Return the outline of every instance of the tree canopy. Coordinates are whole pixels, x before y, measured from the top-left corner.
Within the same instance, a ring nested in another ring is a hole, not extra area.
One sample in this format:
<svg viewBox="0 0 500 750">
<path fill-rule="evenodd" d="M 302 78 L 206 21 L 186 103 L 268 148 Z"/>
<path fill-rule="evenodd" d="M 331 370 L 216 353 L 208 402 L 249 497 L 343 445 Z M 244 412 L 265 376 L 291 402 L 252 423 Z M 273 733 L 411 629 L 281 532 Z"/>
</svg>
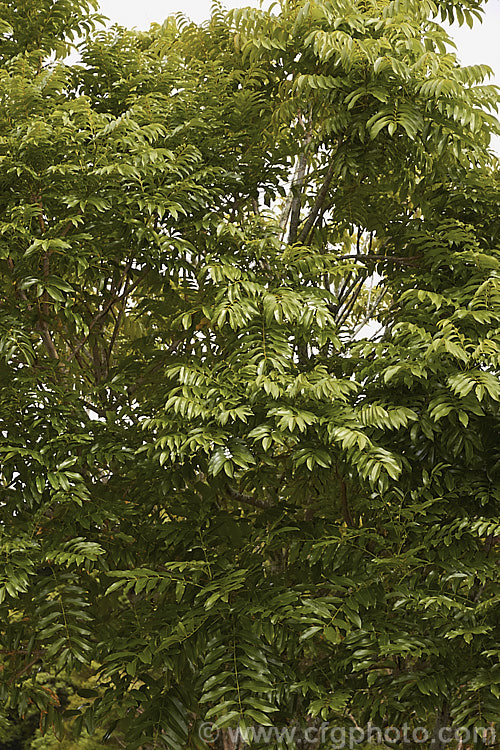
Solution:
<svg viewBox="0 0 500 750">
<path fill-rule="evenodd" d="M 472 24 L 481 14 L 482 0 L 286 0 L 270 10 L 213 8 L 211 19 L 198 27 L 179 14 L 145 32 L 101 28 L 94 0 L 3 0 L 0 4 L 0 456 L 0 705 L 23 716 L 35 706 L 43 728 L 63 734 L 66 718 L 76 731 L 100 729 L 126 747 L 206 748 L 200 722 L 211 721 L 218 728 L 255 725 L 305 728 L 325 721 L 337 726 L 484 726 L 498 719 L 500 706 L 498 553 L 500 493 L 499 402 L 500 238 L 498 161 L 490 149 L 499 98 L 486 66 L 461 67 L 440 19 Z M 67 707 L 41 677 L 41 673 L 86 675 L 93 687 L 79 688 L 84 703 Z M 70 46 L 78 45 L 79 63 L 65 62 Z M 297 746 L 284 738 L 275 748 Z"/>
</svg>

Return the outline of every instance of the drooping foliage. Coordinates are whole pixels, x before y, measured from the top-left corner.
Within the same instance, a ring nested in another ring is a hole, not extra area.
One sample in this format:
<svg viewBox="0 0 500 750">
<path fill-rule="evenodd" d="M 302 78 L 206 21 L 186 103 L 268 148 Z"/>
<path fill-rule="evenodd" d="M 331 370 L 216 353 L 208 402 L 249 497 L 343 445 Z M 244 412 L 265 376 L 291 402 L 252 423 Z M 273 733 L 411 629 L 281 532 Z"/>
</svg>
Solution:
<svg viewBox="0 0 500 750">
<path fill-rule="evenodd" d="M 0 351 L 1 355 L 0 630 L 2 705 L 23 715 L 37 706 L 43 727 L 63 734 L 65 716 L 75 732 L 100 727 L 128 747 L 204 748 L 199 723 L 244 727 L 334 725 L 486 726 L 499 715 L 498 611 L 500 226 L 497 161 L 489 149 L 498 98 L 485 66 L 461 67 L 438 18 L 470 23 L 481 10 L 480 0 L 338 0 L 284 3 L 278 10 L 214 10 L 210 22 L 197 27 L 178 15 L 142 33 L 118 28 L 97 32 L 90 2 L 0 3 L 2 41 L 0 91 Z M 40 673 L 91 677 L 83 705 L 67 710 Z M 88 31 L 78 65 L 62 62 L 70 43 Z"/>
</svg>

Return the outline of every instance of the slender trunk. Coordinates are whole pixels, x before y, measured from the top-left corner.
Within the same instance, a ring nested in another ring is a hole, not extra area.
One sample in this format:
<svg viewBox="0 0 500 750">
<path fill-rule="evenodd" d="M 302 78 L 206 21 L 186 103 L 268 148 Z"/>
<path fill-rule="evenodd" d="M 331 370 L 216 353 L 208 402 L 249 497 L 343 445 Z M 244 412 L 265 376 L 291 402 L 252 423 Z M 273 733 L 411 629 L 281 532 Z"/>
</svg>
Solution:
<svg viewBox="0 0 500 750">
<path fill-rule="evenodd" d="M 450 715 L 448 703 L 445 699 L 436 715 L 432 739 L 430 745 L 430 750 L 444 750 L 447 743 L 447 734 L 448 733 L 441 731 L 450 726 Z"/>
</svg>

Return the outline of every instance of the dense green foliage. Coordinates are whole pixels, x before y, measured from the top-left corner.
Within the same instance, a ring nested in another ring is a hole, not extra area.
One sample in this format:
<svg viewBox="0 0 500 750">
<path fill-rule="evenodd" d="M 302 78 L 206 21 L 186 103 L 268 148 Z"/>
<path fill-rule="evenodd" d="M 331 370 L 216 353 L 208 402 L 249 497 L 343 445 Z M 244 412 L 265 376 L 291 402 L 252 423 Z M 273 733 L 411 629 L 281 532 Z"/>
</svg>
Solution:
<svg viewBox="0 0 500 750">
<path fill-rule="evenodd" d="M 202 28 L 175 17 L 143 34 L 119 28 L 96 32 L 91 0 L 0 2 L 0 378 L 1 382 L 0 591 L 1 706 L 22 716 L 39 711 L 42 730 L 100 732 L 128 747 L 204 748 L 199 723 L 209 719 L 220 726 L 342 724 L 484 726 L 498 719 L 500 698 L 498 557 L 500 492 L 499 405 L 500 234 L 498 165 L 488 149 L 499 96 L 484 66 L 460 67 L 437 18 L 473 23 L 481 0 L 291 0 L 273 11 L 216 9 Z M 82 704 L 62 702 L 46 676 L 78 683 Z M 71 41 L 86 33 L 78 66 L 61 63 Z"/>
</svg>

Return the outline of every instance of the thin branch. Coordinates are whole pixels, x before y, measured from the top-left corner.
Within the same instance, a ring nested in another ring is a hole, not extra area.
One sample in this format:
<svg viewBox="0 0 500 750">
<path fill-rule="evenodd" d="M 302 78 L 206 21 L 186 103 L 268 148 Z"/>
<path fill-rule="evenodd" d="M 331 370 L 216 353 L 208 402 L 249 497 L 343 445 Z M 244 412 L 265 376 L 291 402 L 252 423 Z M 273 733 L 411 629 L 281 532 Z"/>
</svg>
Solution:
<svg viewBox="0 0 500 750">
<path fill-rule="evenodd" d="M 35 650 L 23 649 L 0 649 L 0 654 L 6 654 L 10 656 L 19 654 L 30 655 L 32 654 L 37 655 L 42 655 L 46 652 L 42 649 Z"/>
<path fill-rule="evenodd" d="M 352 528 L 355 525 L 350 511 L 347 494 L 347 486 L 345 481 L 337 469 L 335 471 L 338 481 L 339 481 L 340 497 L 342 516 L 344 521 L 347 525 L 347 526 Z"/>
<path fill-rule="evenodd" d="M 102 409 L 102 408 L 92 404 L 87 401 L 83 398 L 80 397 L 79 400 L 82 405 L 87 409 L 96 413 L 100 416 L 104 418 L 106 418 L 107 414 L 106 410 Z"/>
<path fill-rule="evenodd" d="M 290 211 L 290 225 L 288 237 L 288 244 L 293 244 L 296 240 L 300 218 L 301 198 L 301 194 L 304 182 L 307 163 L 307 154 L 305 149 L 308 142 L 306 139 L 306 144 L 303 151 L 300 155 L 297 170 L 296 178 L 292 186 L 292 195 Z"/>
<path fill-rule="evenodd" d="M 226 489 L 231 498 L 236 500 L 241 503 L 248 504 L 254 507 L 262 509 L 268 509 L 269 505 L 264 501 L 259 500 L 250 495 L 245 494 L 239 492 L 227 484 Z"/>
<path fill-rule="evenodd" d="M 40 194 L 37 199 L 37 197 L 33 195 L 34 202 L 38 205 L 40 209 L 40 213 L 38 215 L 38 221 L 41 232 L 43 234 L 45 233 L 46 229 L 45 221 L 43 215 L 43 207 L 42 198 Z"/>
<path fill-rule="evenodd" d="M 125 300 L 124 300 L 116 317 L 112 335 L 110 343 L 106 354 L 108 371 L 110 365 L 112 353 L 116 341 L 122 318 L 124 313 L 125 307 Z M 112 314 L 114 312 L 111 310 Z"/>
<path fill-rule="evenodd" d="M 40 318 L 38 324 L 42 340 L 50 358 L 55 360 L 59 360 L 59 355 L 49 330 L 48 319 L 50 315 L 49 297 L 48 292 L 44 290 L 39 307 Z M 43 215 L 43 205 L 41 194 L 37 196 L 33 196 L 34 202 L 40 207 L 40 212 L 38 215 L 38 222 L 42 236 L 46 231 L 46 227 Z M 50 259 L 52 252 L 50 250 L 44 253 L 42 260 L 42 267 L 43 277 L 46 278 L 50 275 Z"/>
<path fill-rule="evenodd" d="M 72 227 L 76 226 L 75 225 L 72 220 L 69 220 L 62 231 L 60 236 L 61 238 L 65 238 Z M 78 210 L 78 215 L 83 215 L 83 211 L 80 207 Z"/>
<path fill-rule="evenodd" d="M 335 167 L 333 159 L 326 173 L 324 182 L 318 193 L 313 208 L 300 233 L 297 238 L 297 242 L 304 244 L 306 241 L 322 209 L 328 193 L 329 188 L 335 172 Z"/>
<path fill-rule="evenodd" d="M 125 298 L 131 293 L 146 276 L 150 269 L 149 268 L 145 270 L 133 284 L 125 288 L 124 292 L 120 295 L 114 295 L 98 313 L 94 317 L 89 325 L 89 329 L 86 335 L 77 345 L 70 354 L 68 358 L 68 362 L 71 361 L 87 342 L 94 327 L 104 318 L 111 308 L 116 302 Z M 124 273 L 118 285 L 118 289 L 120 287 L 125 275 L 130 269 L 131 263 L 128 263 L 128 268 Z"/>
<path fill-rule="evenodd" d="M 91 360 L 88 355 L 85 351 L 81 351 L 74 356 L 85 377 L 89 383 L 93 382 L 89 379 L 87 372 L 88 367 L 92 365 Z M 66 345 L 67 349 L 70 350 L 72 345 L 68 339 L 68 334 L 66 335 L 62 332 L 60 332 L 61 337 Z M 84 359 L 88 360 L 85 363 Z"/>
<path fill-rule="evenodd" d="M 344 286 L 341 294 L 339 293 L 337 304 L 337 312 L 339 312 L 341 308 L 344 303 L 349 297 L 359 283 L 360 280 L 358 274 L 353 281 L 347 288 Z M 365 280 L 363 277 L 363 281 Z"/>
<path fill-rule="evenodd" d="M 22 290 L 17 289 L 16 281 L 13 278 L 12 282 L 14 287 L 15 293 L 19 298 L 26 302 L 30 311 L 31 311 L 32 307 L 25 292 Z M 8 256 L 7 260 L 7 264 L 12 273 L 14 272 L 15 266 L 12 258 Z"/>
<path fill-rule="evenodd" d="M 50 358 L 55 360 L 59 360 L 59 356 L 51 335 L 48 329 L 48 325 L 46 321 L 42 319 L 39 319 L 34 327 L 39 331 L 44 345 Z M 16 295 L 22 300 L 27 303 L 28 310 L 31 311 L 32 307 L 25 292 L 22 290 L 18 290 L 14 280 L 13 283 Z M 10 257 L 6 260 L 10 270 L 14 271 L 14 261 Z"/>
<path fill-rule="evenodd" d="M 41 337 L 50 358 L 54 360 L 59 360 L 59 355 L 56 348 L 50 333 L 48 329 L 48 325 L 46 321 L 39 321 L 39 328 Z"/>
<path fill-rule="evenodd" d="M 279 224 L 284 235 L 289 219 L 293 201 L 293 195 L 291 191 L 286 198 L 284 207 L 279 220 Z M 294 171 L 291 183 L 291 188 L 298 183 L 298 175 L 300 164 L 300 159 L 296 165 Z"/>
<path fill-rule="evenodd" d="M 371 303 L 373 291 L 373 279 L 372 282 L 369 287 L 366 309 L 365 315 L 368 315 L 371 307 Z"/>
<path fill-rule="evenodd" d="M 116 286 L 111 276 L 110 283 L 110 292 L 112 296 L 116 296 L 122 285 L 125 282 L 132 267 L 132 262 L 130 259 L 126 264 L 124 269 Z M 107 279 L 105 284 L 107 287 L 108 281 Z"/>
<path fill-rule="evenodd" d="M 347 498 L 347 490 L 346 485 L 343 479 L 340 479 L 341 501 L 342 512 L 345 523 L 350 527 L 354 527 L 354 523 L 350 511 Z"/>
<path fill-rule="evenodd" d="M 340 287 L 337 294 L 338 306 L 340 306 L 345 298 L 345 293 L 351 280 L 353 275 L 352 269 L 345 277 Z"/>
<path fill-rule="evenodd" d="M 30 661 L 19 671 L 13 674 L 13 676 L 9 679 L 8 684 L 12 684 L 16 679 L 18 679 L 27 672 L 40 660 L 41 656 L 37 655 L 35 658 Z"/>
<path fill-rule="evenodd" d="M 343 325 L 347 319 L 353 308 L 355 303 L 358 298 L 360 294 L 366 279 L 361 277 L 357 288 L 354 292 L 346 307 L 342 310 L 339 309 L 337 313 L 336 321 L 339 325 Z"/>
<path fill-rule="evenodd" d="M 300 220 L 301 199 L 301 195 L 304 183 L 307 165 L 308 147 L 312 138 L 312 129 L 310 126 L 306 131 L 306 126 L 303 120 L 301 112 L 299 114 L 298 119 L 305 132 L 304 141 L 302 151 L 299 157 L 297 168 L 291 188 L 290 221 L 290 225 L 288 239 L 288 244 L 292 244 L 296 241 L 298 228 Z"/>
<path fill-rule="evenodd" d="M 355 336 L 371 318 L 373 314 L 376 310 L 378 306 L 385 296 L 389 288 L 385 287 L 370 308 L 368 309 L 366 314 L 362 321 L 354 331 Z"/>
<path fill-rule="evenodd" d="M 486 582 L 482 584 L 479 578 L 475 576 L 474 582 L 469 595 L 469 599 L 476 603 L 480 600 L 483 592 L 486 586 Z M 485 540 L 484 549 L 486 557 L 487 559 L 494 545 L 499 541 L 500 541 L 500 537 L 497 537 L 493 534 L 489 534 Z"/>
<path fill-rule="evenodd" d="M 280 216 L 279 223 L 282 233 L 282 238 L 285 231 L 289 218 L 292 202 L 292 196 L 290 193 L 286 198 L 284 207 Z"/>
<path fill-rule="evenodd" d="M 377 262 L 382 260 L 396 263 L 412 265 L 423 257 L 419 255 L 404 257 L 391 256 L 372 254 L 349 254 L 351 255 L 337 256 L 337 260 L 343 260 L 354 259 L 362 261 L 367 260 Z"/>
<path fill-rule="evenodd" d="M 148 373 L 137 380 L 133 385 L 128 387 L 127 390 L 129 397 L 143 384 L 148 380 L 148 378 L 159 370 L 164 366 L 164 362 L 162 358 L 162 361 L 156 364 Z M 177 350 L 178 346 L 186 340 L 187 336 L 176 340 L 171 344 L 171 346 L 163 353 L 167 356 L 173 353 Z"/>
</svg>

